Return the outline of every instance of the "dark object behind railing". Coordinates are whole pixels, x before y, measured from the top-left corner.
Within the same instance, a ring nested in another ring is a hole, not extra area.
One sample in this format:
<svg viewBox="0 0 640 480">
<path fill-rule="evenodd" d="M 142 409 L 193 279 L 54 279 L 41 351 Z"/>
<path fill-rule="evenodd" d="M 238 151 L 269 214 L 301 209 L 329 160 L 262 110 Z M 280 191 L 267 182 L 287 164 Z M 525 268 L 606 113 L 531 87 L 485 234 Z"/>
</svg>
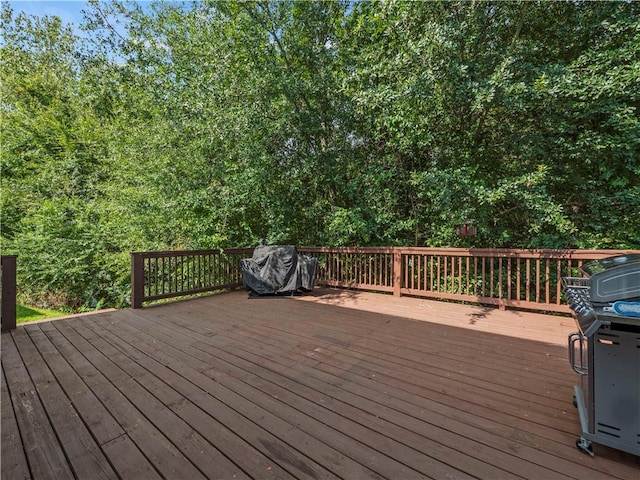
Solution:
<svg viewBox="0 0 640 480">
<path fill-rule="evenodd" d="M 1 330 L 8 331 L 16 328 L 16 255 L 3 255 L 0 257 L 1 283 L 1 304 L 0 308 Z"/>
<path fill-rule="evenodd" d="M 212 291 L 238 288 L 242 287 L 242 274 L 240 266 L 240 260 L 252 254 L 253 248 L 237 248 L 239 249 L 153 252 L 135 252 L 131 254 L 132 267 L 131 271 L 132 291 L 131 302 L 133 308 L 141 308 L 145 302 Z"/>
</svg>

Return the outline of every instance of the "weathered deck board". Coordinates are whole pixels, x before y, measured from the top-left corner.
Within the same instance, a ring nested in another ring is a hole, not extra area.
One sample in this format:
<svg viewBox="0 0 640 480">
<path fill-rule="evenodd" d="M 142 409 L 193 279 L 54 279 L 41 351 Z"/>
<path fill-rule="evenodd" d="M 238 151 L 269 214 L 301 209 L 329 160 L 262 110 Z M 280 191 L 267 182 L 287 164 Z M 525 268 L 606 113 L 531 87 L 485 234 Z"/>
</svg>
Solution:
<svg viewBox="0 0 640 480">
<path fill-rule="evenodd" d="M 82 344 L 79 338 L 72 335 L 68 338 L 61 333 L 67 320 L 23 327 L 28 330 L 35 329 L 41 329 L 81 377 L 94 394 L 118 422 L 159 474 L 166 477 L 176 477 L 180 475 L 191 475 L 198 479 L 199 473 L 176 448 L 138 409 L 136 405 L 130 402 L 120 390 L 116 387 L 84 356 L 82 350 L 87 351 L 87 346 Z M 153 477 L 156 471 L 149 471 L 145 476 Z"/>
<path fill-rule="evenodd" d="M 313 473 L 309 460 L 304 460 L 303 453 L 297 451 L 285 443 L 286 440 L 293 445 L 306 445 L 309 450 L 307 454 L 321 461 L 330 469 L 347 470 L 350 477 L 371 477 L 373 472 L 350 460 L 339 452 L 329 448 L 301 430 L 291 428 L 290 418 L 291 412 L 287 411 L 283 416 L 285 420 L 256 405 L 219 383 L 216 383 L 200 372 L 185 366 L 161 353 L 161 358 L 168 364 L 173 365 L 185 378 L 206 389 L 209 394 L 217 400 L 216 417 L 220 418 L 220 412 L 224 412 L 224 418 L 232 428 L 244 438 L 251 441 L 265 454 L 270 455 L 275 452 L 294 468 L 305 473 Z M 127 331 L 136 339 L 136 345 L 144 347 L 142 335 Z M 244 418 L 240 413 L 255 423 L 240 420 Z M 314 477 L 325 476 L 315 472 Z M 212 364 L 208 363 L 206 369 L 212 368 Z M 260 425 L 264 430 L 255 427 Z"/>
<path fill-rule="evenodd" d="M 567 316 L 544 315 L 528 311 L 502 310 L 489 306 L 465 305 L 422 298 L 396 297 L 361 291 L 320 290 L 311 295 L 299 298 L 310 302 L 334 305 L 379 314 L 386 314 L 399 317 L 432 322 L 436 318 L 438 324 L 461 327 L 470 330 L 521 339 L 561 345 L 566 345 L 566 333 L 575 329 L 573 320 Z"/>
<path fill-rule="evenodd" d="M 20 329 L 13 335 L 16 345 L 46 412 L 47 416 L 53 427 L 67 459 L 74 473 L 79 477 L 84 478 L 91 477 L 97 479 L 117 479 L 117 476 L 96 441 L 77 414 L 71 401 L 67 396 L 27 334 L 25 329 Z"/>
<path fill-rule="evenodd" d="M 30 375 L 18 351 L 13 338 L 3 334 L 2 349 L 2 365 L 4 370 L 6 382 L 22 439 L 32 478 L 43 478 L 64 479 L 72 477 L 72 469 L 65 456 L 64 451 L 55 434 L 54 428 L 47 418 L 46 412 L 31 380 Z"/>
<path fill-rule="evenodd" d="M 244 431 L 247 437 L 256 437 L 256 444 L 270 442 L 268 430 L 264 430 L 261 435 L 255 425 L 243 421 L 243 418 L 237 415 L 227 424 L 230 428 L 226 428 L 216 421 L 223 417 L 222 410 L 226 407 L 219 402 L 208 401 L 210 397 L 219 387 L 213 384 L 212 389 L 203 389 L 202 378 L 198 378 L 198 372 L 194 368 L 189 379 L 189 371 L 185 376 L 180 376 L 166 369 L 174 366 L 170 359 L 161 364 L 157 362 L 149 361 L 149 357 L 163 358 L 163 349 L 150 342 L 145 345 L 145 338 L 130 331 L 118 329 L 121 336 L 124 332 L 128 337 L 119 338 L 98 324 L 88 325 L 96 335 L 94 340 L 103 352 L 108 352 L 111 359 L 117 359 L 120 366 L 147 388 L 156 391 L 156 395 L 173 411 L 199 431 L 211 442 L 219 446 L 228 457 L 234 460 L 254 476 L 262 476 L 264 472 L 269 471 L 270 475 L 285 478 L 290 475 L 272 463 L 268 457 L 250 446 L 242 437 L 236 436 L 237 428 L 244 424 Z M 334 478 L 325 473 L 321 467 L 317 466 L 313 469 L 307 465 L 306 470 L 312 472 L 314 477 Z M 220 471 L 216 473 L 222 478 L 241 476 L 239 471 L 229 475 Z M 119 346 L 117 350 L 100 340 L 109 339 Z M 184 373 L 186 369 L 176 365 L 175 368 Z M 215 420 L 205 412 L 215 412 Z M 127 338 L 134 343 L 127 345 Z"/>
<path fill-rule="evenodd" d="M 246 368 L 244 372 L 234 364 L 243 362 L 240 357 L 227 358 L 227 366 L 220 362 L 221 358 L 211 355 L 199 349 L 197 343 L 193 344 L 193 340 L 186 340 L 182 345 L 182 351 L 198 356 L 210 366 L 217 365 L 204 373 L 223 371 L 227 374 L 223 377 L 217 377 L 217 381 L 227 386 L 234 391 L 282 418 L 287 418 L 293 408 L 303 414 L 296 419 L 296 428 L 316 436 L 328 445 L 339 450 L 346 451 L 358 461 L 369 462 L 369 467 L 381 475 L 393 478 L 403 478 L 414 477 L 420 473 L 424 476 L 433 475 L 437 478 L 452 472 L 452 468 L 436 462 L 430 462 L 411 448 L 401 447 L 397 441 L 379 436 L 369 429 L 363 427 L 349 417 L 340 417 L 325 408 L 317 408 L 313 402 L 303 401 L 292 392 L 280 390 L 276 393 L 272 391 L 266 391 L 254 386 L 254 381 L 259 382 L 258 376 L 251 379 L 251 385 L 247 385 Z M 174 341 L 180 332 L 172 332 L 172 335 L 163 337 L 165 341 Z M 252 365 L 250 369 L 258 369 L 260 365 Z M 361 445 L 349 438 L 358 438 Z M 236 381 L 237 371 L 242 378 Z M 279 402 L 274 402 L 272 398 L 277 398 Z M 421 466 L 416 468 L 417 462 Z M 293 386 L 300 388 L 299 384 Z M 323 427 L 329 426 L 330 430 Z"/>
<path fill-rule="evenodd" d="M 10 398 L 2 369 L 0 369 L 1 383 L 1 397 L 0 401 L 1 415 L 1 441 L 0 468 L 3 478 L 9 478 L 19 480 L 27 480 L 31 478 L 16 419 L 12 403 Z"/>
<path fill-rule="evenodd" d="M 125 310 L 30 325 L 2 335 L 2 479 L 95 478 L 359 478 L 499 478 L 638 479 L 640 459 L 596 444 L 596 458 L 587 457 L 574 447 L 580 424 L 571 400 L 575 377 L 566 360 L 565 336 L 573 328 L 571 319 L 363 293 L 322 291 L 310 297 L 249 299 L 239 292 L 135 310 Z"/>
<path fill-rule="evenodd" d="M 566 472 L 573 472 L 577 470 L 577 473 L 580 473 L 580 468 L 569 462 L 563 462 L 562 459 L 554 458 L 545 458 L 539 455 L 538 461 L 541 463 L 552 461 L 555 463 L 554 468 L 560 468 L 563 464 Z M 289 346 L 295 342 L 295 340 L 289 340 L 284 344 L 279 346 L 273 353 L 273 357 L 282 362 L 283 353 L 289 344 Z M 531 470 L 531 465 L 527 465 L 529 475 L 534 475 L 534 478 L 551 478 L 553 472 L 547 471 L 540 471 L 536 472 Z M 260 368 L 259 363 L 264 360 L 266 354 L 261 346 L 258 354 L 262 357 L 252 366 L 246 367 L 247 371 L 254 371 L 259 368 Z M 249 348 L 253 347 L 255 349 L 256 342 L 265 341 L 263 340 L 270 337 L 267 335 L 261 335 L 255 339 L 254 344 L 249 346 Z M 284 364 L 284 368 L 291 368 L 301 359 L 298 359 Z M 449 439 L 450 444 L 460 444 L 460 439 Z M 327 387 L 319 386 L 316 391 L 318 392 L 322 391 Z M 484 459 L 488 453 L 482 452 L 479 456 Z M 286 335 L 286 331 L 280 331 L 278 336 Z M 597 478 L 598 477 L 591 472 L 583 471 L 589 473 L 591 477 Z M 197 325 L 192 316 L 190 322 L 193 325 Z M 238 347 L 238 341 L 234 343 L 230 341 L 226 343 L 233 343 L 234 347 Z M 351 344 L 348 349 L 353 349 L 355 345 Z M 503 446 L 505 450 L 513 447 L 507 446 Z M 360 402 L 366 401 L 366 397 L 363 397 Z M 437 436 L 440 438 L 443 436 L 440 432 Z M 215 337 L 217 339 L 221 338 L 220 334 Z M 272 379 L 268 379 L 274 383 L 276 382 Z M 571 445 L 572 441 L 568 440 Z M 178 334 L 177 330 L 174 334 Z M 569 392 L 570 396 L 570 390 L 566 390 Z M 608 478 L 605 476 L 601 478 Z M 199 344 L 193 344 L 197 346 Z M 494 444 L 496 439 L 494 438 Z"/>
<path fill-rule="evenodd" d="M 112 353 L 105 348 L 105 343 L 92 344 L 89 340 L 93 338 L 80 319 L 76 319 L 56 325 L 59 330 L 78 347 L 82 354 L 134 405 L 154 426 L 160 430 L 183 455 L 180 469 L 175 469 L 171 474 L 185 478 L 193 478 L 214 477 L 218 471 L 224 472 L 217 478 L 228 478 L 238 469 L 231 464 L 208 442 L 194 431 L 190 425 L 183 421 L 162 402 L 162 385 L 145 389 L 141 384 L 141 379 L 127 371 L 116 363 L 120 358 L 112 359 Z"/>
<path fill-rule="evenodd" d="M 106 456 L 117 472 L 123 473 L 130 478 L 159 478 L 143 454 L 131 440 L 121 426 L 73 368 L 57 350 L 40 328 L 31 328 L 25 329 L 52 371 L 60 385 L 69 397 L 73 399 L 73 404 L 82 420 L 86 424 L 97 441 L 101 446 Z"/>
</svg>

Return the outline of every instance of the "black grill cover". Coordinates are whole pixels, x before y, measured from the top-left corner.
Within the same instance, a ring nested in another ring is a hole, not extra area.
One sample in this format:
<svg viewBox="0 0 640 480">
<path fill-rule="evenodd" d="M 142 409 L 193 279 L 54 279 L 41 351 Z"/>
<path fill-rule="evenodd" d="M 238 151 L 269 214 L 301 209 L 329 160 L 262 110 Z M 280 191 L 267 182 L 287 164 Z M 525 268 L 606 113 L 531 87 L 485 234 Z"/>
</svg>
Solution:
<svg viewBox="0 0 640 480">
<path fill-rule="evenodd" d="M 251 259 L 245 259 L 241 260 L 243 283 L 246 288 L 260 295 L 283 293 L 292 293 L 299 290 L 306 291 L 311 291 L 314 287 L 317 259 L 303 255 L 298 255 L 296 248 L 292 245 L 280 246 L 261 246 L 255 248 Z"/>
</svg>

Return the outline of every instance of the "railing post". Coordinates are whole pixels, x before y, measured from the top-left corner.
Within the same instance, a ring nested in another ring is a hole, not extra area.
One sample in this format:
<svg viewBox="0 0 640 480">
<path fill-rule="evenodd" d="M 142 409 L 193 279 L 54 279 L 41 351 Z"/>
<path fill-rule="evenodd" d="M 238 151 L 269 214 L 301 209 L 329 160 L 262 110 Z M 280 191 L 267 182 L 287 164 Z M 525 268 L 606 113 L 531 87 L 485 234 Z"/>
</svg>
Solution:
<svg viewBox="0 0 640 480">
<path fill-rule="evenodd" d="M 8 331 L 16 328 L 16 255 L 8 255 L 6 256 L 1 256 L 0 262 L 1 274 L 1 300 L 0 313 L 1 331 Z"/>
<path fill-rule="evenodd" d="M 393 250 L 393 295 L 398 297 L 401 296 L 401 289 L 402 267 L 402 253 L 400 247 L 394 247 Z"/>
<path fill-rule="evenodd" d="M 131 300 L 131 304 L 134 309 L 142 308 L 143 304 L 144 290 L 144 264 L 142 255 L 138 253 L 132 252 L 131 255 L 131 281 L 132 287 Z"/>
</svg>

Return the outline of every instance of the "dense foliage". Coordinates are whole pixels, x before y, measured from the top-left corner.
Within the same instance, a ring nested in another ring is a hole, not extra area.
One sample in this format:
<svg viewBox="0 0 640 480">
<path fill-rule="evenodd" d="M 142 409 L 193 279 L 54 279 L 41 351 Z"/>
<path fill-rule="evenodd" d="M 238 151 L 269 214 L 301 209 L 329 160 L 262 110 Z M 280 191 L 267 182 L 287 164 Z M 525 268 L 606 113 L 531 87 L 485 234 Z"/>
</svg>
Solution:
<svg viewBox="0 0 640 480">
<path fill-rule="evenodd" d="M 314 245 L 392 245 L 551 248 L 640 248 L 640 3 L 628 2 L 359 2 L 261 1 L 240 2 L 153 3 L 89 2 L 81 35 L 55 17 L 33 18 L 15 14 L 6 3 L 2 9 L 1 75 L 2 155 L 2 252 L 18 254 L 21 293 L 42 303 L 61 304 L 76 308 L 126 304 L 129 290 L 129 252 L 139 250 L 252 246 L 265 237 L 268 242 Z M 454 225 L 470 220 L 479 228 L 476 237 L 457 238 Z"/>
</svg>

